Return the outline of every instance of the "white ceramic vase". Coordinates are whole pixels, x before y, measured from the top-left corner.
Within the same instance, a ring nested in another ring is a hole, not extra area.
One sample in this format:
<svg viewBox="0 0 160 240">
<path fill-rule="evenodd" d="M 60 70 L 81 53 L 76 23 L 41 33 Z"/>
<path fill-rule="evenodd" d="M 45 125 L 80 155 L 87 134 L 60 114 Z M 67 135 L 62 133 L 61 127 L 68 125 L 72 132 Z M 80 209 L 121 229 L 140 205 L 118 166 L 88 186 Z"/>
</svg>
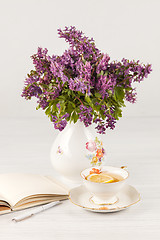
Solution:
<svg viewBox="0 0 160 240">
<path fill-rule="evenodd" d="M 56 171 L 64 177 L 78 183 L 81 179 L 80 175 L 81 171 L 88 167 L 95 166 L 99 166 L 104 162 L 105 156 L 105 152 L 102 141 L 99 138 L 99 134 L 95 134 L 93 127 L 85 127 L 83 123 L 78 120 L 76 124 L 70 122 L 63 131 L 59 133 L 54 142 L 52 146 L 51 153 L 51 161 L 53 166 Z"/>
</svg>

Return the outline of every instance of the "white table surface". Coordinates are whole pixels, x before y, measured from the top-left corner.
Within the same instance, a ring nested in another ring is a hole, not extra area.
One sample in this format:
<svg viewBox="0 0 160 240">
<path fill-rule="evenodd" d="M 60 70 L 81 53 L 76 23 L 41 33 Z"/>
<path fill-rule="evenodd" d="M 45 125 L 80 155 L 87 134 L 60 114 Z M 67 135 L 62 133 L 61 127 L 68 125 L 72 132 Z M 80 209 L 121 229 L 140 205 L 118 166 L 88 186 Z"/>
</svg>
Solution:
<svg viewBox="0 0 160 240">
<path fill-rule="evenodd" d="M 121 212 L 104 214 L 89 212 L 74 205 L 68 200 L 59 205 L 19 223 L 15 223 L 11 221 L 12 217 L 20 214 L 20 212 L 13 213 L 0 216 L 0 240 L 6 239 L 27 240 L 38 240 L 42 239 L 46 240 L 53 239 L 96 239 L 119 240 L 123 239 L 136 240 L 142 239 L 146 240 L 151 239 L 156 240 L 160 239 L 160 138 L 160 118 L 157 117 L 153 118 L 122 118 L 114 131 L 111 131 L 103 137 L 107 150 L 107 164 L 115 166 L 127 165 L 130 173 L 129 183 L 137 188 L 141 194 L 142 198 L 141 202 Z M 49 154 L 52 142 L 57 134 L 52 128 L 52 125 L 46 118 L 42 119 L 0 119 L 0 173 L 15 172 L 22 172 L 35 173 L 54 176 L 55 174 L 50 163 Z"/>
</svg>

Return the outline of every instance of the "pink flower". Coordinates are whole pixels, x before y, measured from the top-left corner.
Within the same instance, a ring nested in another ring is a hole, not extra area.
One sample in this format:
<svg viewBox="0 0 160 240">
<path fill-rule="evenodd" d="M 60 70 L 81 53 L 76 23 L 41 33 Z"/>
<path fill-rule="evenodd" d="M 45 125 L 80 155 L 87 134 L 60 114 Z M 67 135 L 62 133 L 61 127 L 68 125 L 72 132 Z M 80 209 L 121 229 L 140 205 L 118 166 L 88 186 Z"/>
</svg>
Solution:
<svg viewBox="0 0 160 240">
<path fill-rule="evenodd" d="M 86 143 L 86 149 L 87 149 L 92 152 L 96 150 L 96 143 L 94 141 L 90 141 Z"/>
</svg>

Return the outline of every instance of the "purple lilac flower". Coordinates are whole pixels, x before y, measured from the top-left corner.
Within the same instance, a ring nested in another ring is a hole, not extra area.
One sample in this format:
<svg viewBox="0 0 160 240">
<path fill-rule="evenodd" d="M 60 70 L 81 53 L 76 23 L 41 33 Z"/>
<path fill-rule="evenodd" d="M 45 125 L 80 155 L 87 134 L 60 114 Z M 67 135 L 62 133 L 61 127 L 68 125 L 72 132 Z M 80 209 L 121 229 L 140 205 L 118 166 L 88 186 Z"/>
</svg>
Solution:
<svg viewBox="0 0 160 240">
<path fill-rule="evenodd" d="M 56 99 L 59 95 L 59 91 L 60 92 L 58 88 L 57 87 L 53 87 L 52 90 L 53 91 L 45 91 L 45 93 L 47 100 L 52 100 Z"/>
<path fill-rule="evenodd" d="M 91 107 L 87 107 L 83 105 L 79 105 L 81 106 L 79 107 L 81 111 L 79 114 L 79 118 L 81 122 L 83 122 L 86 127 L 89 127 L 87 126 L 91 125 L 93 117 L 91 113 L 92 113 L 92 109 Z"/>
<path fill-rule="evenodd" d="M 46 99 L 40 99 L 36 102 L 40 104 L 39 105 L 43 110 L 49 105 Z"/>
<path fill-rule="evenodd" d="M 87 85 L 83 79 L 80 79 L 77 77 L 73 79 L 70 79 L 69 84 L 69 88 L 73 91 L 79 91 L 83 93 L 85 93 L 87 89 Z"/>
<path fill-rule="evenodd" d="M 65 27 L 65 29 L 64 30 L 58 29 L 58 33 L 60 38 L 64 38 L 65 40 L 65 41 L 69 43 L 71 47 L 77 50 L 78 54 L 83 54 L 84 58 L 91 61 L 91 63 L 96 62 L 99 56 L 100 56 L 100 52 L 99 49 L 96 48 L 95 45 L 93 38 L 89 39 L 89 38 L 83 35 L 85 34 L 81 31 L 75 30 L 77 29 L 73 26 L 69 27 Z"/>
<path fill-rule="evenodd" d="M 135 103 L 136 101 L 136 97 L 137 93 L 133 91 L 136 89 L 133 89 L 129 91 L 126 91 L 125 95 L 125 99 L 131 103 Z"/>
<path fill-rule="evenodd" d="M 106 116 L 106 128 L 109 128 L 113 130 L 115 127 L 116 119 L 112 116 L 108 114 Z"/>
<path fill-rule="evenodd" d="M 98 65 L 96 71 L 98 75 L 101 71 L 106 71 L 108 66 L 108 61 L 109 63 L 110 57 L 109 58 L 108 54 L 105 54 L 103 55 L 102 53 L 102 57 L 103 56 Z"/>
<path fill-rule="evenodd" d="M 148 64 L 145 66 L 139 63 L 139 59 L 136 63 L 136 61 L 130 61 L 124 58 L 122 59 L 122 63 L 118 63 L 119 67 L 122 70 L 122 66 L 126 67 L 124 68 L 123 69 L 125 69 L 124 73 L 122 72 L 124 75 L 130 74 L 130 83 L 131 85 L 132 81 L 136 81 L 140 82 L 141 81 L 148 76 L 151 72 L 152 71 L 151 66 L 152 65 Z"/>
<path fill-rule="evenodd" d="M 53 116 L 52 114 L 52 121 L 54 124 L 54 128 L 59 130 L 60 131 L 61 131 L 66 127 L 67 123 L 66 118 L 69 117 L 69 114 L 67 114 L 63 115 L 59 120 L 57 117 L 58 116 Z"/>
<path fill-rule="evenodd" d="M 95 106 L 101 105 L 97 102 L 96 101 Z"/>
<path fill-rule="evenodd" d="M 46 70 L 46 65 L 48 64 L 47 57 L 47 53 L 48 51 L 45 47 L 44 51 L 43 49 L 39 47 L 37 53 L 37 54 L 32 55 L 33 63 L 37 72 L 38 73 L 40 74 L 45 72 Z"/>
<path fill-rule="evenodd" d="M 106 110 L 106 105 L 101 105 L 101 110 Z"/>
<path fill-rule="evenodd" d="M 65 119 L 69 117 L 69 114 L 67 113 L 63 115 L 62 118 L 66 118 Z"/>
<path fill-rule="evenodd" d="M 68 48 L 70 49 L 66 50 L 65 51 L 60 58 L 57 59 L 58 62 L 63 66 L 64 66 L 65 69 L 69 70 L 71 74 L 75 75 L 75 73 L 76 75 L 75 66 L 80 57 L 76 50 L 72 49 L 74 48 Z"/>
<path fill-rule="evenodd" d="M 96 84 L 96 88 L 102 96 L 102 98 L 106 97 L 107 99 L 108 95 L 107 90 L 112 90 L 112 92 L 116 84 L 116 82 L 114 78 L 111 78 L 111 76 L 101 75 L 98 79 Z"/>
<path fill-rule="evenodd" d="M 78 114 L 80 121 L 84 122 L 86 127 L 92 124 L 93 120 L 97 124 L 96 128 L 98 132 L 104 134 L 107 128 L 114 129 L 116 120 L 113 116 L 117 118 L 121 115 L 121 105 L 115 96 L 115 90 L 120 89 L 126 94 L 120 100 L 122 104 L 124 99 L 134 104 L 136 100 L 136 92 L 132 85 L 135 82 L 140 82 L 150 74 L 152 70 L 150 64 L 144 65 L 137 61 L 130 61 L 124 58 L 120 61 L 110 61 L 110 58 L 108 54 L 101 53 L 99 49 L 96 48 L 94 40 L 86 37 L 82 31 L 77 30 L 72 26 L 70 27 L 65 27 L 65 30 L 58 29 L 59 38 L 64 38 L 66 42 L 68 42 L 70 47 L 60 56 L 55 55 L 49 56 L 47 49 L 38 48 L 37 53 L 32 56 L 33 63 L 35 69 L 30 72 L 25 81 L 25 86 L 22 95 L 26 100 L 36 97 L 39 105 L 43 110 L 47 108 L 45 112 L 49 117 L 52 116 L 52 120 L 56 129 L 63 130 L 72 115 L 73 111 L 67 110 L 68 102 L 74 101 L 75 108 L 80 109 Z M 53 116 L 51 104 L 56 104 L 57 108 Z M 60 103 L 63 98 L 64 109 L 60 107 Z M 88 94 L 90 103 L 85 99 Z M 109 102 L 109 109 L 106 107 Z M 76 97 L 80 101 L 75 101 Z M 116 106 L 120 106 L 118 111 Z"/>
<path fill-rule="evenodd" d="M 61 106 L 60 107 L 60 103 L 56 103 L 58 104 L 56 105 L 59 110 L 60 110 Z"/>
<path fill-rule="evenodd" d="M 95 128 L 96 130 L 97 128 L 97 133 L 101 134 L 105 134 L 106 128 L 103 122 L 101 121 L 100 121 Z"/>
<path fill-rule="evenodd" d="M 31 76 L 26 78 L 25 80 L 25 84 L 26 86 L 32 84 L 33 84 L 38 81 L 39 81 L 39 76 L 37 75 L 31 75 Z"/>
<path fill-rule="evenodd" d="M 116 119 L 110 115 L 108 114 L 106 114 L 106 119 L 104 120 L 102 120 L 98 118 L 93 122 L 97 123 L 97 126 L 94 128 L 96 128 L 98 133 L 103 134 L 107 133 L 106 132 L 106 129 L 109 128 L 113 130 L 115 127 Z"/>
<path fill-rule="evenodd" d="M 50 69 L 53 74 L 56 79 L 57 77 L 57 81 L 59 81 L 59 78 L 64 84 L 67 80 L 68 82 L 68 77 L 63 73 L 64 69 L 64 67 L 55 61 L 51 61 L 50 68 Z"/>
<path fill-rule="evenodd" d="M 39 83 L 42 84 L 49 85 L 51 81 L 52 77 L 47 73 L 43 76 L 39 77 Z"/>
<path fill-rule="evenodd" d="M 71 90 L 75 91 L 79 91 L 83 93 L 87 92 L 89 96 L 90 94 L 90 88 L 92 84 L 91 83 L 91 66 L 89 62 L 83 63 L 81 58 L 80 57 L 76 63 L 75 62 L 76 73 L 76 77 L 74 78 L 70 78 L 69 81 L 69 86 Z"/>
<path fill-rule="evenodd" d="M 39 89 L 41 88 L 35 85 L 30 85 L 28 88 L 24 89 L 22 93 L 22 97 L 25 97 L 27 99 L 31 99 L 31 97 L 34 97 L 32 96 L 37 97 L 38 97 L 38 95 L 42 93 L 41 89 Z"/>
<path fill-rule="evenodd" d="M 54 124 L 54 128 L 59 130 L 60 131 L 61 131 L 66 127 L 67 123 L 67 121 L 66 120 L 62 120 L 58 122 L 55 122 Z"/>
</svg>

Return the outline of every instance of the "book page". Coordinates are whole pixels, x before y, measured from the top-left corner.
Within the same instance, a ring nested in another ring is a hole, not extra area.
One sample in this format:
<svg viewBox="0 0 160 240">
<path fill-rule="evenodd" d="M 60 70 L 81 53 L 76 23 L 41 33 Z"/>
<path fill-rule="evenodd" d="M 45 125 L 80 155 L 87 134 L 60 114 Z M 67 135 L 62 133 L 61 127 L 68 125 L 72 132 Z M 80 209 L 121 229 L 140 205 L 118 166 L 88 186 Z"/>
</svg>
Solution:
<svg viewBox="0 0 160 240">
<path fill-rule="evenodd" d="M 0 195 L 0 206 L 6 206 L 10 207 L 10 205 L 7 200 L 3 195 Z"/>
<path fill-rule="evenodd" d="M 8 202 L 6 200 L 1 194 L 0 196 L 0 215 L 10 212 L 11 212 L 11 209 Z"/>
<path fill-rule="evenodd" d="M 0 215 L 5 214 L 11 212 L 11 209 L 9 207 L 3 206 L 0 205 Z"/>
<path fill-rule="evenodd" d="M 54 177 L 50 176 L 45 176 L 45 178 L 52 182 L 54 184 L 58 185 L 58 186 L 63 188 L 61 189 L 63 189 L 68 193 L 69 193 L 70 187 L 66 184 L 65 184 L 59 179 L 55 179 Z"/>
<path fill-rule="evenodd" d="M 41 199 L 41 198 L 36 201 L 32 201 L 26 202 L 23 204 L 21 204 L 17 206 L 15 205 L 13 208 L 13 210 L 20 210 L 33 207 L 49 203 L 54 201 L 65 200 L 67 199 L 66 194 L 64 197 L 64 195 L 62 196 L 59 195 L 55 196 L 55 197 L 51 199 L 45 198 L 47 199 Z"/>
<path fill-rule="evenodd" d="M 32 195 L 45 194 L 50 195 L 48 194 L 61 195 L 68 195 L 68 192 L 60 186 L 53 182 L 51 182 L 43 176 L 42 175 L 30 174 L 11 173 L 9 174 L 0 174 L 0 195 L 2 195 L 11 206 L 13 208 L 14 205 L 22 199 Z"/>
</svg>

